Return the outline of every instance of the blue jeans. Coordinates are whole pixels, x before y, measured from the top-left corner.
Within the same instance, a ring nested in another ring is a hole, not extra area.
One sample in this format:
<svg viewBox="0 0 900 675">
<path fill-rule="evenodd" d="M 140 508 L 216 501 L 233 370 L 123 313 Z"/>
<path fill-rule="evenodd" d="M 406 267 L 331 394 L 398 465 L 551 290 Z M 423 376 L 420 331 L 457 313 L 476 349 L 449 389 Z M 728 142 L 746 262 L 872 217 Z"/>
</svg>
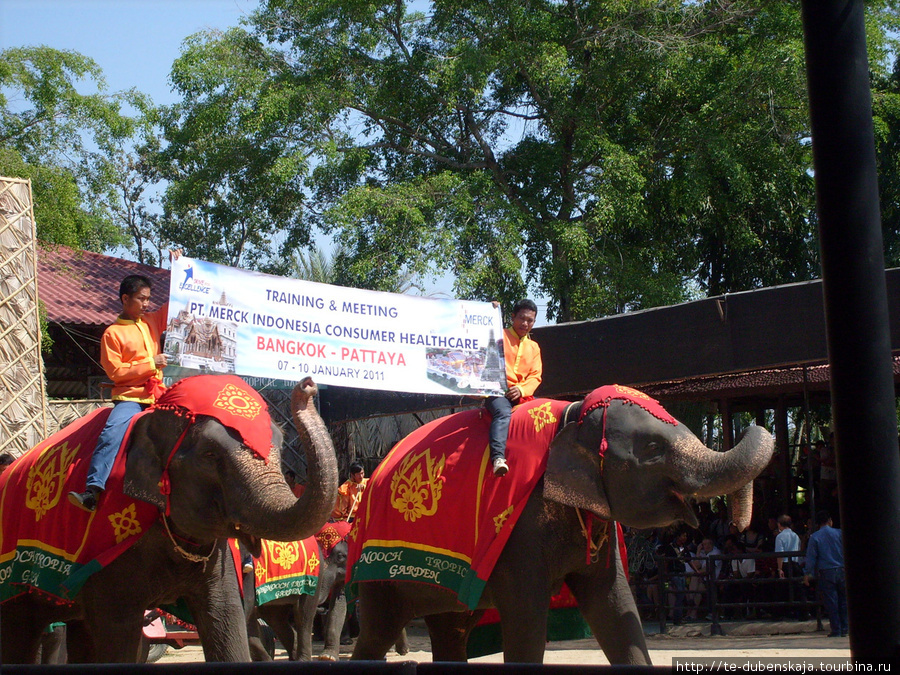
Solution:
<svg viewBox="0 0 900 675">
<path fill-rule="evenodd" d="M 489 433 L 490 457 L 491 461 L 499 457 L 505 458 L 507 441 L 511 415 L 513 404 L 505 397 L 490 397 L 485 400 L 484 406 L 492 418 Z"/>
<path fill-rule="evenodd" d="M 848 633 L 848 615 L 845 576 L 844 568 L 832 568 L 818 571 L 818 582 L 823 598 L 824 606 L 829 618 L 831 633 L 836 633 L 844 635 Z"/>
<path fill-rule="evenodd" d="M 149 406 L 137 402 L 129 401 L 116 401 L 105 425 L 98 438 L 91 460 L 86 482 L 88 488 L 93 487 L 103 491 L 130 422 L 133 417 Z"/>
</svg>

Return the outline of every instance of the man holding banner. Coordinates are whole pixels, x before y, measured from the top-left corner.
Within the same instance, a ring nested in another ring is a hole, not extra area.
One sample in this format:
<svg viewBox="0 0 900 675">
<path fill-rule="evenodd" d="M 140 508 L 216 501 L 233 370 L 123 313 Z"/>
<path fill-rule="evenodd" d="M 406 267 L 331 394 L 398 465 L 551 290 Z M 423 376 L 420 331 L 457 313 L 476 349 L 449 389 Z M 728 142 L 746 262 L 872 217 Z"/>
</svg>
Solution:
<svg viewBox="0 0 900 675">
<path fill-rule="evenodd" d="M 108 327 L 101 338 L 100 355 L 102 366 L 113 384 L 112 397 L 114 406 L 99 437 L 91 459 L 85 492 L 70 492 L 68 498 L 72 504 L 84 510 L 93 512 L 104 489 L 120 446 L 132 418 L 153 403 L 165 390 L 162 381 L 162 370 L 167 364 L 167 355 L 159 353 L 160 336 L 165 331 L 168 308 L 168 302 L 155 312 L 147 312 L 151 294 L 151 282 L 147 277 L 140 275 L 129 275 L 120 283 L 119 298 L 122 304 L 122 311 L 115 323 Z"/>
<path fill-rule="evenodd" d="M 489 397 L 485 402 L 485 407 L 492 417 L 489 435 L 490 457 L 494 475 L 498 477 L 504 476 L 510 470 L 505 458 L 507 439 L 511 415 L 513 406 L 532 400 L 534 392 L 542 381 L 542 364 L 540 348 L 529 335 L 536 319 L 537 308 L 534 302 L 529 299 L 523 299 L 516 303 L 513 309 L 511 326 L 503 331 L 503 345 L 507 385 L 505 395 L 501 397 Z"/>
</svg>

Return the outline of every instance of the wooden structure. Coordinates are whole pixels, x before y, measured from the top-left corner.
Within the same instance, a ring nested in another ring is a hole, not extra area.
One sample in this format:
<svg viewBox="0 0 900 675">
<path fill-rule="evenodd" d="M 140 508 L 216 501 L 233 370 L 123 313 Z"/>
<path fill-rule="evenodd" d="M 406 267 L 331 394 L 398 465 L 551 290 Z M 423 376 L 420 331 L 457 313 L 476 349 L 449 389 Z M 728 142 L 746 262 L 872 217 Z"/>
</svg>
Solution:
<svg viewBox="0 0 900 675">
<path fill-rule="evenodd" d="M 18 456 L 46 436 L 45 391 L 41 353 L 41 338 L 37 284 L 37 261 L 35 245 L 35 224 L 30 180 L 0 177 L 0 452 L 9 452 Z"/>
</svg>

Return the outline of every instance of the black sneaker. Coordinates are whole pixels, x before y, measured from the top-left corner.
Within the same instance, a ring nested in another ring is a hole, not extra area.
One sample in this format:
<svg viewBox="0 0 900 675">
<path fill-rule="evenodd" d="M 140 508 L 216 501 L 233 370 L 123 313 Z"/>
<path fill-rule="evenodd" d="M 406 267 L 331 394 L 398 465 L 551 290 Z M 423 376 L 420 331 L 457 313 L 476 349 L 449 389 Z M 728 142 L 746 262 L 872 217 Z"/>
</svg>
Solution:
<svg viewBox="0 0 900 675">
<path fill-rule="evenodd" d="M 81 509 L 90 512 L 94 512 L 96 509 L 98 501 L 98 493 L 90 489 L 82 493 L 71 491 L 68 495 L 69 502 Z"/>
</svg>

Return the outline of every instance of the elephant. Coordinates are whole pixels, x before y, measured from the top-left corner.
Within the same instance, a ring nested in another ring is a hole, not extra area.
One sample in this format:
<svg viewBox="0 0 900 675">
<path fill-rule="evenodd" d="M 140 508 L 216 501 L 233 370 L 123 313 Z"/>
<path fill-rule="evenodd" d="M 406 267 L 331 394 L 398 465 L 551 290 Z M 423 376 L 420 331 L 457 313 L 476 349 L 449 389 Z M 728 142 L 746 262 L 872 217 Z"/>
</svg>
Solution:
<svg viewBox="0 0 900 675">
<path fill-rule="evenodd" d="M 613 385 L 597 389 L 582 402 L 571 403 L 553 419 L 555 427 L 532 491 L 523 495 L 521 511 L 474 604 L 465 604 L 451 589 L 402 577 L 406 559 L 393 540 L 377 555 L 396 563 L 388 576 L 375 580 L 360 573 L 366 547 L 368 513 L 374 522 L 390 508 L 408 507 L 403 500 L 392 500 L 390 492 L 406 478 L 388 468 L 373 475 L 357 517 L 360 529 L 350 534 L 351 544 L 351 585 L 359 595 L 361 632 L 351 658 L 355 660 L 381 660 L 401 630 L 412 618 L 423 617 L 431 635 L 433 661 L 466 661 L 468 637 L 486 608 L 497 608 L 505 662 L 543 662 L 550 600 L 566 584 L 605 655 L 612 664 L 650 665 L 641 622 L 626 576 L 612 521 L 636 528 L 663 527 L 680 520 L 696 528 L 698 523 L 690 501 L 728 493 L 734 520 L 745 529 L 752 509 L 752 481 L 769 463 L 773 450 L 772 436 L 761 427 L 749 426 L 736 446 L 727 452 L 712 451 L 649 396 L 630 388 Z M 473 454 L 487 466 L 487 421 L 481 411 L 464 411 L 430 423 L 396 445 L 381 466 L 405 468 L 416 481 L 407 499 L 419 509 L 405 514 L 424 521 L 437 512 L 436 490 L 451 490 L 451 460 L 421 464 L 437 438 L 459 434 L 467 443 L 460 452 Z M 480 487 L 500 485 L 522 470 L 516 448 L 509 447 L 510 473 L 499 479 L 484 471 Z M 529 407 L 528 414 L 551 404 L 537 400 L 516 409 Z M 417 563 L 416 578 L 428 578 L 424 563 Z M 432 482 L 430 508 L 426 478 Z M 453 515 L 461 524 L 464 515 Z"/>
<path fill-rule="evenodd" d="M 69 603 L 63 604 L 35 592 L 10 597 L 2 606 L 2 663 L 33 663 L 44 627 L 57 620 L 67 623 L 69 662 L 137 662 L 140 656 L 142 624 L 145 610 L 183 600 L 196 624 L 206 661 L 250 661 L 250 654 L 235 565 L 227 540 L 236 537 L 248 550 L 258 552 L 262 538 L 280 541 L 298 540 L 313 535 L 328 518 L 336 500 L 338 471 L 332 442 L 312 400 L 317 388 L 309 377 L 295 386 L 291 398 L 292 415 L 306 453 L 309 476 L 307 491 L 296 499 L 280 471 L 281 433 L 265 413 L 255 429 L 271 429 L 268 461 L 251 450 L 249 437 L 219 421 L 213 412 L 191 415 L 159 404 L 135 420 L 127 443 L 123 484 L 125 493 L 151 504 L 160 511 L 146 531 L 118 557 L 90 575 Z M 265 402 L 238 377 L 220 375 L 200 375 L 177 382 L 165 395 L 192 390 L 184 383 L 209 378 L 196 384 L 220 389 L 218 401 L 245 413 L 250 402 L 265 412 Z"/>
<path fill-rule="evenodd" d="M 247 612 L 251 654 L 255 660 L 268 661 L 273 657 L 264 646 L 264 639 L 257 619 L 262 618 L 272 630 L 288 654 L 288 660 L 313 661 L 312 640 L 315 619 L 321 607 L 325 606 L 324 625 L 324 649 L 317 659 L 336 662 L 339 658 L 341 633 L 347 614 L 347 603 L 344 591 L 348 545 L 344 538 L 350 526 L 347 522 L 327 523 L 316 536 L 319 563 L 316 590 L 314 594 L 290 595 L 257 605 L 245 590 L 245 611 Z M 397 653 L 403 655 L 409 652 L 405 629 L 396 645 Z M 245 578 L 245 587 L 254 580 L 249 573 Z"/>
<path fill-rule="evenodd" d="M 247 607 L 248 631 L 254 660 L 271 660 L 271 656 L 263 647 L 257 619 L 263 619 L 281 643 L 291 661 L 312 661 L 312 638 L 313 622 L 320 604 L 327 601 L 328 613 L 326 623 L 325 648 L 320 660 L 338 660 L 340 635 L 346 614 L 346 601 L 343 590 L 346 573 L 347 545 L 343 540 L 327 548 L 317 540 L 319 567 L 315 593 L 289 595 L 260 604 Z"/>
</svg>

